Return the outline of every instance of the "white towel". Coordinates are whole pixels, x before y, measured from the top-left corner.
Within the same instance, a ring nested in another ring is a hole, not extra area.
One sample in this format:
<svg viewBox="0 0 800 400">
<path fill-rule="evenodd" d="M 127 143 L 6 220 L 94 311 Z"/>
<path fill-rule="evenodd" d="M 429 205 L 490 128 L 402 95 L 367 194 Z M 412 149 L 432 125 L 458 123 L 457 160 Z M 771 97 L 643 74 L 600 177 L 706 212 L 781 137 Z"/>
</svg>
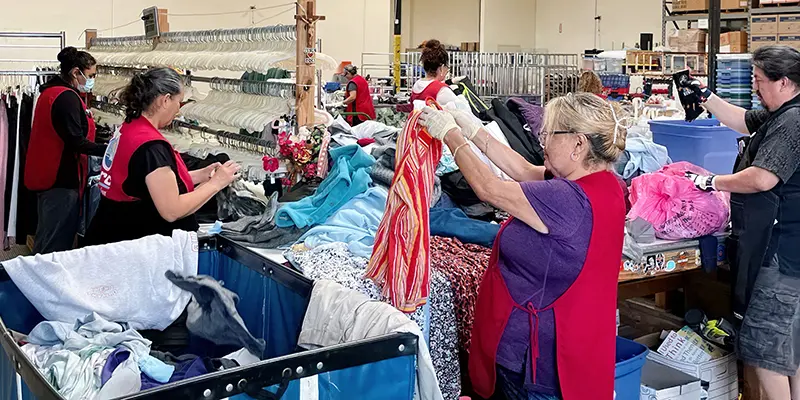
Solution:
<svg viewBox="0 0 800 400">
<path fill-rule="evenodd" d="M 95 312 L 108 321 L 127 322 L 132 329 L 165 329 L 180 316 L 192 295 L 172 284 L 164 275 L 168 269 L 182 275 L 197 275 L 198 263 L 198 243 L 196 233 L 175 230 L 172 237 L 155 235 L 136 240 L 89 247 L 70 251 L 16 258 L 2 263 L 15 284 L 46 320 L 72 323 L 88 314 Z"/>
</svg>

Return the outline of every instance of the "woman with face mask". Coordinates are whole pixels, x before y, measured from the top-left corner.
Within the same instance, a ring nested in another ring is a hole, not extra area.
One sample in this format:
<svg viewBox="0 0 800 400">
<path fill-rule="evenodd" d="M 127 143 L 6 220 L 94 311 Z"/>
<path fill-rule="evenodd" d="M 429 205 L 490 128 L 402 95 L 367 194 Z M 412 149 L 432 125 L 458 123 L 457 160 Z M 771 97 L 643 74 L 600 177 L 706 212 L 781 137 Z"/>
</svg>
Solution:
<svg viewBox="0 0 800 400">
<path fill-rule="evenodd" d="M 135 239 L 154 234 L 170 236 L 174 229 L 196 231 L 199 227 L 194 213 L 219 192 L 235 180 L 240 167 L 231 161 L 223 165 L 217 163 L 199 170 L 189 171 L 179 155 L 159 130 L 169 125 L 180 110 L 184 94 L 182 78 L 173 70 L 168 68 L 157 68 L 135 76 L 123 93 L 121 100 L 125 108 L 126 117 L 119 134 L 112 139 L 103 159 L 99 185 L 102 195 L 98 209 L 89 227 L 85 238 L 88 245 L 94 245 Z"/>
<path fill-rule="evenodd" d="M 421 61 L 426 77 L 419 80 L 414 84 L 410 98 L 411 102 L 418 100 L 426 101 L 429 98 L 435 99 L 442 106 L 457 101 L 455 93 L 444 83 L 449 72 L 449 57 L 447 51 L 441 43 L 441 42 L 435 39 L 431 39 L 422 44 L 422 50 Z"/>
<path fill-rule="evenodd" d="M 87 155 L 102 156 L 107 147 L 94 143 L 95 124 L 83 98 L 84 94 L 92 90 L 96 73 L 96 61 L 89 53 L 68 47 L 59 52 L 60 74 L 40 87 L 40 95 L 36 104 L 25 168 L 24 183 L 28 189 L 37 193 L 38 222 L 33 249 L 34 253 L 47 253 L 72 249 L 79 224 L 80 198 L 86 185 L 88 170 Z"/>
</svg>

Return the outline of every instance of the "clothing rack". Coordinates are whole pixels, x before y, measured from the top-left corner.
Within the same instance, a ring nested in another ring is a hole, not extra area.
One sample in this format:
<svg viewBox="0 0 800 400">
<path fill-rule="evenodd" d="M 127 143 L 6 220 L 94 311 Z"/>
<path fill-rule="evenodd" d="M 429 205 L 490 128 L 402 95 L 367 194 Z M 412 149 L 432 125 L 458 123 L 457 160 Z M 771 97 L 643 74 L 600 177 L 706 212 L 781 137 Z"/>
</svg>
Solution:
<svg viewBox="0 0 800 400">
<path fill-rule="evenodd" d="M 316 22 L 325 20 L 324 16 L 316 15 L 316 0 L 301 0 L 296 5 L 295 26 L 277 25 L 273 26 L 172 32 L 163 32 L 152 40 L 141 36 L 111 37 L 97 37 L 97 30 L 86 29 L 87 50 L 98 46 L 100 51 L 109 50 L 103 57 L 96 57 L 103 65 L 102 58 L 119 61 L 119 64 L 148 65 L 161 64 L 155 60 L 169 58 L 171 51 L 178 51 L 191 53 L 210 45 L 226 49 L 231 54 L 241 53 L 243 57 L 259 57 L 252 52 L 259 50 L 267 57 L 268 51 L 273 47 L 288 49 L 287 42 L 294 42 L 294 61 L 290 64 L 296 69 L 295 80 L 296 87 L 287 94 L 295 96 L 295 110 L 298 126 L 311 126 L 314 122 L 314 92 L 317 53 Z M 237 61 L 224 66 L 229 70 L 262 72 L 241 60 L 233 60 L 229 58 L 225 61 Z M 287 87 L 270 82 L 264 89 L 268 92 L 286 93 Z M 220 65 L 214 65 L 213 60 L 205 59 L 201 64 L 209 69 L 222 69 Z M 176 65 L 180 63 L 167 63 L 173 67 L 181 67 L 185 69 L 199 69 L 194 65 Z M 134 50 L 129 59 L 123 51 Z M 201 82 L 203 78 L 192 77 L 196 81 Z M 263 63 L 258 66 L 263 69 Z"/>
<path fill-rule="evenodd" d="M 290 98 L 296 97 L 296 84 L 280 82 L 256 81 L 237 79 L 214 77 L 204 77 L 188 74 L 186 75 L 188 82 L 200 82 L 209 83 L 212 89 L 217 90 L 234 91 L 275 97 Z"/>
</svg>

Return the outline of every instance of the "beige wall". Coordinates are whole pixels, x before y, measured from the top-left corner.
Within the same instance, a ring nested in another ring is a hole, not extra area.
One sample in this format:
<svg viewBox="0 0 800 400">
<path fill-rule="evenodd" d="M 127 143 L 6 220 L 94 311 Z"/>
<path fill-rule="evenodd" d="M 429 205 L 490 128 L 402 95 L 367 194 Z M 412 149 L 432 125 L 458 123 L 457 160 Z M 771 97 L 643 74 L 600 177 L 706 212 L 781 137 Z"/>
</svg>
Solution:
<svg viewBox="0 0 800 400">
<path fill-rule="evenodd" d="M 259 21 L 258 25 L 294 24 L 294 11 L 292 5 L 251 13 L 246 11 L 251 4 L 264 7 L 286 4 L 286 0 L 173 0 L 98 0 L 88 4 L 57 0 L 28 0 L 24 1 L 4 1 L 2 13 L 13 18 L 2 18 L 0 30 L 15 31 L 66 31 L 69 45 L 83 46 L 83 39 L 79 37 L 85 28 L 103 29 L 121 25 L 137 19 L 142 9 L 156 4 L 174 14 L 190 14 L 243 11 L 232 15 L 188 17 L 170 16 L 170 27 L 171 31 L 203 29 L 245 27 Z M 327 20 L 319 23 L 318 36 L 323 39 L 323 51 L 338 60 L 344 59 L 358 61 L 363 51 L 386 52 L 390 50 L 391 19 L 390 14 L 391 0 L 319 0 L 317 13 L 326 16 Z M 25 51 L 13 49 L 0 48 L 0 58 L 42 58 L 55 60 L 56 49 Z M 142 22 L 137 22 L 129 26 L 110 31 L 102 32 L 101 36 L 139 35 L 143 33 Z M 26 44 L 35 43 L 5 40 L 1 43 Z M 291 10 L 273 18 L 265 19 L 280 13 L 285 10 Z M 0 68 L 7 69 L 7 65 L 0 65 Z M 34 42 L 41 45 L 47 42 Z"/>
<path fill-rule="evenodd" d="M 536 47 L 548 49 L 552 53 L 578 53 L 595 46 L 596 40 L 594 0 L 538 0 L 536 11 Z M 639 32 L 654 32 L 654 40 L 660 43 L 661 11 L 661 0 L 597 0 L 597 14 L 601 16 L 599 40 L 596 47 L 608 50 L 621 49 L 622 45 L 631 47 L 639 41 Z"/>
<path fill-rule="evenodd" d="M 404 8 L 403 13 L 408 17 L 403 17 L 404 20 L 409 19 L 408 30 L 404 29 L 403 33 L 405 37 L 405 48 L 412 48 L 417 46 L 423 41 L 434 38 L 446 44 L 458 46 L 463 42 L 475 42 L 480 40 L 479 26 L 480 18 L 480 0 L 441 0 L 434 2 L 423 0 L 405 0 L 403 6 L 408 8 Z"/>
<path fill-rule="evenodd" d="M 536 12 L 536 2 L 550 2 L 554 0 L 483 0 L 482 5 L 482 17 L 481 46 L 482 50 L 487 52 L 533 50 L 536 46 L 536 27 L 537 23 Z"/>
</svg>

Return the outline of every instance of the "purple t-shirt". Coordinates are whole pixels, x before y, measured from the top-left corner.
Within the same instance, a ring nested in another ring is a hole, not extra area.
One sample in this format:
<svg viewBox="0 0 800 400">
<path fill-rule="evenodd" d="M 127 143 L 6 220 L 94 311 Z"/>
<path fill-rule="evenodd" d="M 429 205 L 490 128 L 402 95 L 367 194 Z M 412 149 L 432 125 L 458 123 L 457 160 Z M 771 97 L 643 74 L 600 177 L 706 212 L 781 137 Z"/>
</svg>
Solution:
<svg viewBox="0 0 800 400">
<path fill-rule="evenodd" d="M 588 198 L 577 183 L 563 179 L 519 183 L 525 196 L 549 230 L 549 234 L 541 234 L 520 220 L 514 220 L 505 229 L 499 239 L 500 253 L 498 264 L 512 298 L 524 308 L 529 302 L 537 309 L 546 308 L 562 295 L 574 282 L 581 271 L 587 254 L 592 228 L 592 211 Z M 497 353 L 497 363 L 510 370 L 525 375 L 525 389 L 553 395 L 560 394 L 556 365 L 555 340 L 555 316 L 552 309 L 539 313 L 539 356 L 536 368 L 536 384 L 531 379 L 530 335 L 529 314 L 515 308 L 504 331 Z M 574 329 L 586 329 L 576 320 Z"/>
</svg>

